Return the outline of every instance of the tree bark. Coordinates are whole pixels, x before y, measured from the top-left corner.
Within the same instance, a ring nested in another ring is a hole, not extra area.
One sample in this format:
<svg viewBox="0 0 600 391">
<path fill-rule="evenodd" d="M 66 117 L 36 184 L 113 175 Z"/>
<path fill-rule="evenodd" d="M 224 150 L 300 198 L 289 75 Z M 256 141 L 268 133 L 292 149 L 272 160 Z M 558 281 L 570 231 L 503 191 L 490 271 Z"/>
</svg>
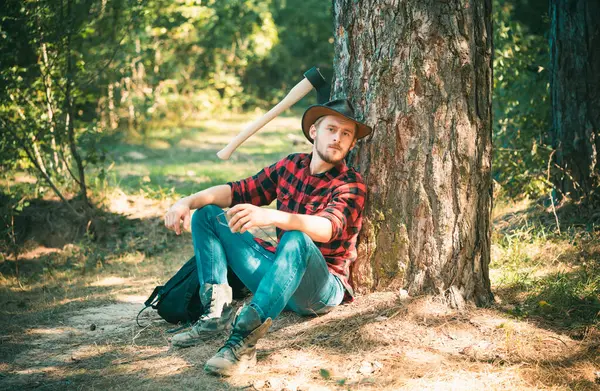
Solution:
<svg viewBox="0 0 600 391">
<path fill-rule="evenodd" d="M 373 135 L 360 142 L 348 161 L 363 173 L 368 189 L 367 204 L 358 247 L 359 257 L 352 271 L 353 282 L 359 291 L 404 287 L 413 295 L 425 293 L 444 294 L 457 307 L 464 300 L 485 306 L 493 300 L 489 278 L 492 194 L 491 167 L 491 130 L 492 46 L 491 0 L 435 1 L 366 0 L 359 3 L 349 0 L 334 0 L 335 39 L 334 78 L 334 98 L 346 96 L 353 102 L 359 117 L 374 128 Z"/>
<path fill-rule="evenodd" d="M 560 170 L 553 178 L 554 185 L 564 195 L 573 200 L 591 201 L 591 196 L 599 191 L 600 183 L 600 98 L 600 1 L 552 0 L 550 4 L 550 15 L 552 19 L 550 37 L 551 63 L 552 131 L 553 146 L 556 150 L 555 162 Z"/>
</svg>

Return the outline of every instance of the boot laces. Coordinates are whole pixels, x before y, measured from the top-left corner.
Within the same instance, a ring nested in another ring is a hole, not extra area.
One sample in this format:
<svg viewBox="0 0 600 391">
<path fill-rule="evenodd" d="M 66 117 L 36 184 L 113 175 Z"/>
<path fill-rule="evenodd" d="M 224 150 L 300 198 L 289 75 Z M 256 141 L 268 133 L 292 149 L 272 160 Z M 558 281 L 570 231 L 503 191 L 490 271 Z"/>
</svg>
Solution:
<svg viewBox="0 0 600 391">
<path fill-rule="evenodd" d="M 243 342 L 244 338 L 241 334 L 234 332 L 233 331 L 223 347 L 229 347 L 231 350 L 236 351 L 240 349 L 243 345 Z"/>
</svg>

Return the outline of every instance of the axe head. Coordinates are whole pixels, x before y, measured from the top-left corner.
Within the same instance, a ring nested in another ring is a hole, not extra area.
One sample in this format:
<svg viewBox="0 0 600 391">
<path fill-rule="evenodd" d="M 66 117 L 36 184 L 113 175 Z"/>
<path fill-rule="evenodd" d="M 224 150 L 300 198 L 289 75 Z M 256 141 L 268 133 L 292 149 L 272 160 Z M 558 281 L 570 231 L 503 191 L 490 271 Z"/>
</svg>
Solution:
<svg viewBox="0 0 600 391">
<path fill-rule="evenodd" d="M 328 83 L 320 72 L 318 68 L 314 67 L 304 73 L 304 77 L 309 80 L 309 81 L 315 89 L 317 93 L 317 103 L 322 104 L 328 102 L 330 99 L 331 88 L 329 83 Z"/>
</svg>

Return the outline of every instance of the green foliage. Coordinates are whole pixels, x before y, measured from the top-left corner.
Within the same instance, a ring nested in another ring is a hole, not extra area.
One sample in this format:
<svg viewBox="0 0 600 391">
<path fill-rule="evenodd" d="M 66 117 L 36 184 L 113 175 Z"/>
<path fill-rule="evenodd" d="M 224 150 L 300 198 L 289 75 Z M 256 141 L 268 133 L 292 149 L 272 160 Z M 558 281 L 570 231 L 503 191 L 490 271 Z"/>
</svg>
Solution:
<svg viewBox="0 0 600 391">
<path fill-rule="evenodd" d="M 25 167 L 32 168 L 36 175 L 49 184 L 59 196 L 63 197 L 58 187 L 75 183 L 80 187 L 79 194 L 86 200 L 87 195 L 85 179 L 81 172 L 84 165 L 98 163 L 101 159 L 101 152 L 90 147 L 82 160 L 78 141 L 82 138 L 92 139 L 95 122 L 92 105 L 95 100 L 89 82 L 99 70 L 99 62 L 90 61 L 86 48 L 86 40 L 99 16 L 100 11 L 94 2 L 71 0 L 65 1 L 49 0 L 23 3 L 19 1 L 11 0 L 3 3 L 0 21 L 0 30 L 5 44 L 1 46 L 2 66 L 0 70 L 1 87 L 0 94 L 0 122 L 4 130 L 1 136 L 0 146 L 3 158 L 2 164 L 15 166 L 19 158 L 26 158 L 28 163 Z"/>
<path fill-rule="evenodd" d="M 318 66 L 326 78 L 333 73 L 333 31 L 331 2 L 324 2 L 320 0 L 307 0 L 300 2 L 296 1 L 274 0 L 271 9 L 277 29 L 278 40 L 268 55 L 250 62 L 243 78 L 243 84 L 249 87 L 249 91 L 259 99 L 274 103 L 282 98 L 300 79 L 305 71 L 314 66 Z"/>
<path fill-rule="evenodd" d="M 82 194 L 87 193 L 78 168 L 100 166 L 99 175 L 91 184 L 104 181 L 106 153 L 99 142 L 103 134 L 117 132 L 124 128 L 147 137 L 150 123 L 182 123 L 195 118 L 206 118 L 237 109 L 272 105 L 302 78 L 302 73 L 314 65 L 320 65 L 325 74 L 330 73 L 333 59 L 331 4 L 323 5 L 316 0 L 299 3 L 279 0 L 230 0 L 222 1 L 174 0 L 46 0 L 27 2 L 9 0 L 0 6 L 0 124 L 5 130 L 0 137 L 0 166 L 4 169 L 24 168 L 33 170 L 54 189 L 80 185 Z"/>
<path fill-rule="evenodd" d="M 188 1 L 175 1 L 154 0 L 145 3 L 141 17 L 136 18 L 135 28 L 124 31 L 117 54 L 107 71 L 105 80 L 98 80 L 102 86 L 98 108 L 102 115 L 102 127 L 115 128 L 121 118 L 128 119 L 128 127 L 144 131 L 145 124 L 158 119 L 181 122 L 192 117 L 204 118 L 237 109 L 271 105 L 278 100 L 301 79 L 303 72 L 315 65 L 320 65 L 325 73 L 331 73 L 333 53 L 330 5 L 324 6 L 315 0 L 300 3 L 268 0 Z M 90 51 L 96 51 L 99 59 L 108 55 L 100 42 L 90 42 Z M 112 90 L 112 96 L 106 92 Z"/>
<path fill-rule="evenodd" d="M 515 20 L 512 3 L 495 0 L 494 5 L 494 76 L 493 105 L 494 166 L 493 177 L 501 185 L 502 191 L 509 197 L 538 196 L 547 192 L 550 185 L 546 178 L 546 172 L 550 151 L 547 136 L 550 124 L 550 112 L 549 79 L 547 67 L 549 63 L 549 53 L 547 40 L 543 36 L 531 34 L 524 25 Z"/>
</svg>

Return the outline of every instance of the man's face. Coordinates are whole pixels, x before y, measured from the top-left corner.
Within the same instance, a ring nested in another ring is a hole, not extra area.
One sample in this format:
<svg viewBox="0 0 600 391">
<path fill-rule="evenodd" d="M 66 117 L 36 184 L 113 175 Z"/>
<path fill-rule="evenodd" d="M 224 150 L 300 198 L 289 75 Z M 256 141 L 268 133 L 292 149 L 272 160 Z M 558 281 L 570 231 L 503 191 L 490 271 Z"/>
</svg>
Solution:
<svg viewBox="0 0 600 391">
<path fill-rule="evenodd" d="M 351 121 L 343 117 L 333 115 L 329 115 L 324 117 L 317 126 L 312 125 L 309 131 L 310 136 L 313 138 L 314 142 L 313 152 L 316 152 L 321 159 L 326 163 L 335 165 L 341 162 L 354 146 L 356 142 L 355 136 L 356 128 L 355 124 Z"/>
</svg>

